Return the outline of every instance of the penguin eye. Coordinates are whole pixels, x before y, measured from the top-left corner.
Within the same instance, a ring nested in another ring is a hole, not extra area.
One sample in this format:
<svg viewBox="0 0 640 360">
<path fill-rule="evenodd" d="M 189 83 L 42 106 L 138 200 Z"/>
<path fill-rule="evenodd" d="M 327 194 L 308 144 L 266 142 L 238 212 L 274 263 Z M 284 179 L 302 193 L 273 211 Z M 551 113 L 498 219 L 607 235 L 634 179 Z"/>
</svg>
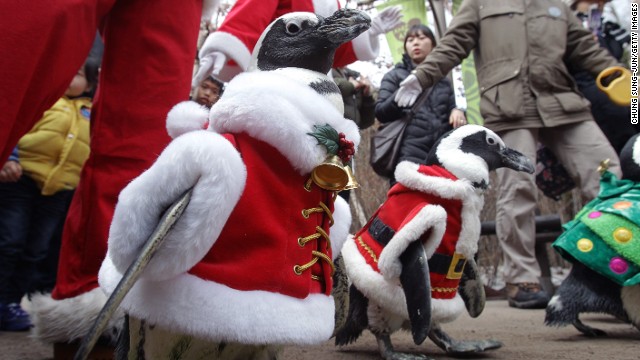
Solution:
<svg viewBox="0 0 640 360">
<path fill-rule="evenodd" d="M 488 145 L 493 146 L 497 144 L 498 142 L 495 138 L 489 135 L 486 137 L 486 141 Z"/>
<path fill-rule="evenodd" d="M 288 35 L 296 35 L 299 31 L 300 33 L 301 28 L 300 24 L 299 24 L 295 22 L 291 22 L 286 25 L 286 31 Z"/>
</svg>

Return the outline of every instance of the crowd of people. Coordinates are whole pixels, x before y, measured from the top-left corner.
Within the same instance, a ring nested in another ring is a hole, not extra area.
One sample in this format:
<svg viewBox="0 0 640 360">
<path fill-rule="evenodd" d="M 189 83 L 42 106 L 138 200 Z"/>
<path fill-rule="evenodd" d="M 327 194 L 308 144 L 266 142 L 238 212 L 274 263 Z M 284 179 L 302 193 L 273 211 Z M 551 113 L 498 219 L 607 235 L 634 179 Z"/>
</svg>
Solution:
<svg viewBox="0 0 640 360">
<path fill-rule="evenodd" d="M 38 17 L 39 7 L 7 9 L 1 16 L 0 29 L 30 28 L 22 36 L 12 35 L 0 41 L 0 49 L 12 54 L 0 77 L 3 87 L 0 105 L 4 164 L 0 172 L 0 331 L 23 331 L 32 327 L 32 319 L 19 305 L 26 294 L 50 293 L 55 302 L 78 297 L 97 288 L 98 268 L 105 254 L 110 222 L 119 192 L 128 182 L 146 169 L 169 142 L 164 123 L 169 108 L 187 97 L 209 109 L 224 95 L 225 84 L 240 72 L 250 70 L 250 54 L 264 28 L 279 15 L 295 11 L 327 12 L 318 1 L 289 2 L 238 0 L 217 31 L 210 34 L 199 51 L 200 66 L 193 77 L 192 67 L 200 18 L 210 19 L 214 1 L 155 1 L 151 14 L 145 1 L 105 1 L 101 6 L 79 8 L 70 1 L 61 1 Z M 338 50 L 331 74 L 342 94 L 345 118 L 355 121 L 360 129 L 400 119 L 427 88 L 431 92 L 409 123 L 400 150 L 400 159 L 422 164 L 438 138 L 450 130 L 466 124 L 465 110 L 457 106 L 452 84 L 445 76 L 473 51 L 481 96 L 480 106 L 485 126 L 497 133 L 507 145 L 535 160 L 538 143 L 544 144 L 556 154 L 587 200 L 596 197 L 599 187 L 596 169 L 601 160 L 609 158 L 609 170 L 619 176 L 618 151 L 639 129 L 629 123 L 631 109 L 613 104 L 595 85 L 594 78 L 605 68 L 624 63 L 624 50 L 630 41 L 629 33 L 615 16 L 627 1 L 575 0 L 484 2 L 477 0 L 464 0 L 445 33 L 438 38 L 425 24 L 411 26 L 405 34 L 403 60 L 385 74 L 378 89 L 365 76 L 347 67 L 356 60 L 373 60 L 378 53 L 379 36 L 402 25 L 401 9 L 394 7 L 373 17 L 371 29 Z M 535 214 L 538 198 L 533 174 L 498 170 L 496 229 L 504 254 L 504 274 L 509 305 L 518 308 L 545 308 L 551 296 L 539 286 L 540 269 L 535 256 Z M 105 37 L 105 50 L 98 79 L 100 60 L 87 54 L 97 26 Z M 49 49 L 56 54 L 45 61 L 24 61 L 34 55 L 13 50 L 26 48 Z M 56 27 L 56 19 L 91 12 L 78 27 Z M 32 30 L 43 19 L 56 36 L 43 37 Z M 54 37 L 77 40 L 65 51 Z M 24 25 L 22 16 L 7 16 L 28 13 L 31 19 Z M 57 75 L 49 79 L 52 68 Z M 19 42 L 27 35 L 28 43 Z"/>
</svg>

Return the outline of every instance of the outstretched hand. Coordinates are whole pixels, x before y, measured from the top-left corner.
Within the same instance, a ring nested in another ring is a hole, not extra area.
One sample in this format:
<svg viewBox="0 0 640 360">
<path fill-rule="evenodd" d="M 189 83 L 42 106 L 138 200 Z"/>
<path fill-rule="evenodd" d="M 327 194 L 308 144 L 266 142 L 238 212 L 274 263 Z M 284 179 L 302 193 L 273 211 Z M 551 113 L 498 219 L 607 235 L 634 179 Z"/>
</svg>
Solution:
<svg viewBox="0 0 640 360">
<path fill-rule="evenodd" d="M 403 24 L 402 19 L 403 16 L 402 11 L 402 6 L 398 5 L 394 5 L 386 8 L 379 12 L 379 14 L 372 19 L 371 26 L 369 32 L 370 36 L 375 36 L 386 33 L 401 26 Z"/>
<path fill-rule="evenodd" d="M 394 100 L 400 107 L 405 107 L 412 106 L 422 91 L 422 88 L 416 76 L 412 74 L 400 83 L 400 87 L 396 93 Z"/>
<path fill-rule="evenodd" d="M 216 51 L 206 51 L 204 45 L 199 56 L 200 60 L 200 65 L 197 71 L 192 80 L 192 88 L 196 87 L 204 80 L 211 75 L 216 75 L 220 72 L 224 65 L 226 61 L 226 56 L 222 52 Z"/>
</svg>

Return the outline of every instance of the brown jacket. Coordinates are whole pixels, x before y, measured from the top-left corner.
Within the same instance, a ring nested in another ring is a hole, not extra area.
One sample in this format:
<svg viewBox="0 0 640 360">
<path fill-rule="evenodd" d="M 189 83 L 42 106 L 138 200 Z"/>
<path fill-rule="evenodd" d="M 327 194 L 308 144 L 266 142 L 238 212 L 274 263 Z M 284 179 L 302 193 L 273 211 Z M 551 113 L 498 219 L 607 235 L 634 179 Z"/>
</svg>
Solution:
<svg viewBox="0 0 640 360">
<path fill-rule="evenodd" d="M 436 48 L 417 69 L 416 74 L 423 88 L 429 87 L 443 77 L 473 51 L 481 97 L 480 108 L 486 126 L 495 131 L 500 131 L 518 128 L 549 127 L 592 119 L 589 103 L 578 91 L 575 84 L 565 65 L 565 60 L 596 75 L 609 66 L 617 65 L 617 61 L 598 45 L 589 31 L 584 28 L 569 8 L 560 0 L 465 0 Z M 531 93 L 536 97 L 529 102 L 536 104 L 540 117 L 525 115 L 524 97 Z"/>
</svg>

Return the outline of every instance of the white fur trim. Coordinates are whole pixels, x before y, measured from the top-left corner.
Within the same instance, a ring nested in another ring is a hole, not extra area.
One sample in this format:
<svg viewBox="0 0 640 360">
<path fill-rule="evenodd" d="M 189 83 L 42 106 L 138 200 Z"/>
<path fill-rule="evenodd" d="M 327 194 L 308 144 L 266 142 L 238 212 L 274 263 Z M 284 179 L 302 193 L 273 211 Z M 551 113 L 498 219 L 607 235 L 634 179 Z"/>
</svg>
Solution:
<svg viewBox="0 0 640 360">
<path fill-rule="evenodd" d="M 440 243 L 445 232 L 447 215 L 445 211 L 441 206 L 435 205 L 426 205 L 411 219 L 405 219 L 406 224 L 399 230 L 395 234 L 381 252 L 378 263 L 381 274 L 388 280 L 400 277 L 402 269 L 402 265 L 399 258 L 409 245 L 412 242 L 416 241 L 430 229 L 432 230 L 428 237 L 423 243 L 427 258 L 431 257 Z"/>
<path fill-rule="evenodd" d="M 381 274 L 375 271 L 366 262 L 358 250 L 352 236 L 343 247 L 342 253 L 347 273 L 352 282 L 367 298 L 393 314 L 408 319 L 408 312 L 406 306 L 406 299 L 403 291 L 398 281 L 391 281 L 385 280 Z M 439 323 L 449 322 L 455 320 L 465 309 L 464 303 L 458 294 L 452 300 L 432 299 L 432 321 Z"/>
<path fill-rule="evenodd" d="M 357 59 L 361 61 L 367 61 L 374 60 L 378 56 L 380 47 L 379 44 L 379 40 L 378 36 L 371 36 L 369 31 L 365 31 L 353 40 L 351 42 L 355 54 Z"/>
<path fill-rule="evenodd" d="M 621 297 L 624 309 L 632 322 L 636 328 L 640 329 L 640 284 L 635 285 L 622 287 L 621 293 Z"/>
<path fill-rule="evenodd" d="M 61 300 L 53 300 L 49 294 L 36 294 L 32 298 L 28 312 L 34 325 L 31 335 L 44 342 L 50 343 L 61 342 L 68 342 L 81 339 L 88 333 L 95 319 L 108 299 L 99 287 L 75 297 Z M 119 309 L 112 318 L 102 335 L 115 343 L 122 326 L 124 313 Z"/>
<path fill-rule="evenodd" d="M 431 194 L 447 199 L 453 199 L 462 201 L 461 220 L 461 229 L 458 241 L 456 245 L 456 251 L 468 257 L 474 256 L 477 251 L 477 244 L 480 234 L 480 212 L 484 204 L 484 198 L 481 192 L 477 191 L 470 181 L 463 179 L 454 180 L 436 176 L 429 176 L 419 172 L 419 165 L 408 161 L 403 161 L 398 164 L 395 171 L 395 176 L 398 182 L 411 189 L 426 193 Z"/>
<path fill-rule="evenodd" d="M 317 344 L 329 339 L 334 329 L 334 301 L 332 297 L 321 294 L 313 294 L 304 299 L 293 298 L 281 294 L 262 291 L 239 291 L 217 283 L 204 280 L 189 274 L 182 274 L 169 280 L 157 282 L 142 279 L 137 282 L 123 301 L 121 307 L 134 317 L 145 319 L 148 323 L 214 341 L 240 342 L 246 344 Z M 113 291 L 121 276 L 106 258 L 100 272 L 100 284 L 109 292 Z"/>
<path fill-rule="evenodd" d="M 249 72 L 238 75 L 226 86 L 224 95 L 212 108 L 210 114 L 210 129 L 220 133 L 246 133 L 255 138 L 269 143 L 288 159 L 292 166 L 302 174 L 309 174 L 314 167 L 323 161 L 327 154 L 325 147 L 318 144 L 315 138 L 307 134 L 314 131 L 314 125 L 330 125 L 338 132 L 343 132 L 349 140 L 353 141 L 356 149 L 360 140 L 359 132 L 356 124 L 352 121 L 345 119 L 329 101 L 308 86 L 291 79 L 282 71 L 272 71 L 268 72 Z M 328 79 L 324 74 L 314 74 Z"/>
<path fill-rule="evenodd" d="M 352 220 L 349 204 L 342 198 L 338 196 L 335 201 L 334 206 L 334 214 L 333 212 L 334 223 L 330 230 L 330 235 L 332 250 L 332 256 L 334 260 L 339 254 L 343 245 L 349 236 L 349 232 Z"/>
<path fill-rule="evenodd" d="M 402 161 L 397 166 L 395 172 L 395 177 L 398 182 L 411 189 L 425 193 L 434 194 L 443 198 L 461 200 L 475 193 L 475 190 L 472 183 L 464 178 L 455 180 L 441 177 L 431 176 L 418 172 L 419 165 L 409 161 Z"/>
<path fill-rule="evenodd" d="M 338 0 L 312 0 L 313 7 L 314 13 L 322 16 L 327 17 L 331 15 L 340 8 Z"/>
<path fill-rule="evenodd" d="M 220 31 L 216 31 L 207 36 L 199 52 L 199 57 L 202 58 L 208 54 L 215 51 L 224 53 L 229 58 L 235 61 L 243 71 L 247 70 L 251 57 L 251 51 L 239 38 L 230 33 Z"/>
<path fill-rule="evenodd" d="M 124 272 L 139 253 L 141 248 L 155 228 L 162 213 L 188 189 L 193 187 L 192 197 L 189 204 L 166 238 L 164 243 L 147 266 L 142 276 L 158 280 L 170 278 L 187 271 L 203 258 L 214 243 L 243 192 L 246 178 L 246 169 L 239 154 L 231 143 L 218 134 L 204 130 L 187 133 L 171 142 L 152 166 L 123 189 L 117 203 L 109 234 L 109 252 L 118 270 Z"/>
<path fill-rule="evenodd" d="M 208 123 L 208 114 L 209 110 L 205 107 L 193 101 L 184 101 L 174 106 L 167 114 L 166 126 L 168 134 L 173 138 L 175 138 L 187 132 L 204 129 L 204 125 Z"/>
<path fill-rule="evenodd" d="M 220 0 L 204 0 L 203 2 L 202 19 L 208 21 L 212 21 L 213 14 L 218 11 Z"/>
</svg>

